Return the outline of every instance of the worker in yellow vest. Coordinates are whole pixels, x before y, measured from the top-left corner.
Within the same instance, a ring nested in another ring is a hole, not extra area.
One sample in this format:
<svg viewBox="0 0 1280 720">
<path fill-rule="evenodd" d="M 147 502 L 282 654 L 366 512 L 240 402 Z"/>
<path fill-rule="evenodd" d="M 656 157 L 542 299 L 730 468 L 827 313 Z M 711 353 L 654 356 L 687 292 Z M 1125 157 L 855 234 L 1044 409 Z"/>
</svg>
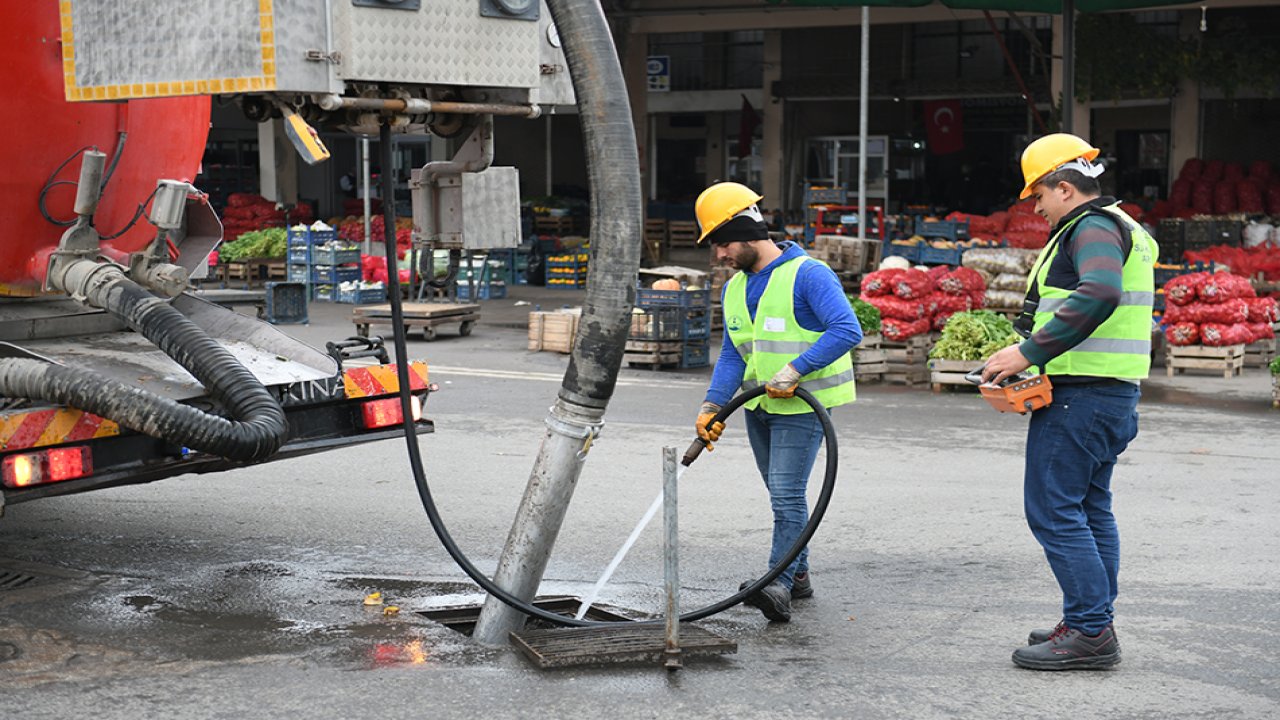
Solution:
<svg viewBox="0 0 1280 720">
<path fill-rule="evenodd" d="M 1024 479 L 1024 506 L 1027 520 L 1063 592 L 1062 619 L 1053 630 L 1035 630 L 1011 658 L 1020 667 L 1045 670 L 1104 668 L 1120 662 L 1120 649 L 1113 623 L 1119 565 L 1119 536 L 1112 508 L 1111 477 L 1118 457 L 1138 433 L 1139 383 L 1149 372 L 1156 242 L 1109 197 L 1102 197 L 1097 179 L 1104 169 L 1093 162 L 1100 152 L 1078 136 L 1060 133 L 1040 137 L 1026 148 L 1020 160 L 1025 182 L 1020 198 L 1035 197 L 1036 211 L 1051 223 L 1051 235 L 1030 276 L 1023 314 L 1015 324 L 1027 340 L 994 354 L 984 367 L 983 379 L 995 382 L 1034 366 L 1052 380 L 1053 403 L 1032 413 L 1028 432 Z"/>
<path fill-rule="evenodd" d="M 807 483 L 823 437 L 822 425 L 808 404 L 794 395 L 797 387 L 806 389 L 828 409 L 854 401 L 855 389 L 850 350 L 861 341 L 862 331 L 837 275 L 824 263 L 813 259 L 794 242 L 773 243 L 757 204 L 763 196 L 738 183 L 722 182 L 709 187 L 696 199 L 695 210 L 700 227 L 699 243 L 710 243 L 717 263 L 739 270 L 724 287 L 722 299 L 725 331 L 722 349 L 696 423 L 699 435 L 709 443 L 719 439 L 723 423 L 710 424 L 715 414 L 738 392 L 765 386 L 767 393 L 744 404 L 746 429 L 756 462 L 769 493 L 774 519 L 769 567 L 780 561 L 795 544 L 808 521 Z M 772 621 L 790 621 L 792 600 L 812 596 L 807 547 L 774 582 L 745 600 Z"/>
</svg>

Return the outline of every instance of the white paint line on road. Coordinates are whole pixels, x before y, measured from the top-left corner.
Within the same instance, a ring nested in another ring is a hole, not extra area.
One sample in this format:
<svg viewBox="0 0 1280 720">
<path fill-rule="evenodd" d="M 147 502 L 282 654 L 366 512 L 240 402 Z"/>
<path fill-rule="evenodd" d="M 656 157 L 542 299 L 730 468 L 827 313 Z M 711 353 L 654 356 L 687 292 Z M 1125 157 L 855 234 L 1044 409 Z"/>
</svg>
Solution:
<svg viewBox="0 0 1280 720">
<path fill-rule="evenodd" d="M 459 367 L 432 365 L 428 364 L 429 374 L 456 375 L 502 379 L 542 381 L 560 383 L 563 379 L 563 374 Z M 628 378 L 618 378 L 617 386 L 652 386 L 656 383 L 666 387 L 676 386 L 689 387 L 706 387 L 706 381 L 679 380 L 656 377 L 654 381 Z"/>
</svg>

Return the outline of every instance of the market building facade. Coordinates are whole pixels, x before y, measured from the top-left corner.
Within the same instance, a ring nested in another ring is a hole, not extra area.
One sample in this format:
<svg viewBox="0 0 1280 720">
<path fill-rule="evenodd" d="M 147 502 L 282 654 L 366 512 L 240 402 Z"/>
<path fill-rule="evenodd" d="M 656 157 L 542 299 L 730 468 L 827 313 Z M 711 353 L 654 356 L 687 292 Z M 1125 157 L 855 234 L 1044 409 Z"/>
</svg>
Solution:
<svg viewBox="0 0 1280 720">
<path fill-rule="evenodd" d="M 692 199 L 709 183 L 727 178 L 760 188 L 770 209 L 792 219 L 804 211 L 806 186 L 857 188 L 861 8 L 798 6 L 741 0 L 621 0 L 604 3 L 627 77 L 650 215 L 691 220 Z M 985 213 L 1006 207 L 1017 197 L 1017 157 L 1029 139 L 1059 127 L 1064 26 L 1060 15 L 955 10 L 936 3 L 922 7 L 870 7 L 867 164 L 867 201 L 895 214 L 911 207 Z M 1077 91 L 1071 130 L 1093 141 L 1116 171 L 1104 175 L 1106 192 L 1143 204 L 1164 198 L 1184 161 L 1195 157 L 1247 164 L 1261 160 L 1280 165 L 1280 148 L 1269 135 L 1280 123 L 1280 61 L 1258 70 L 1280 50 L 1280 2 L 1221 0 L 1200 6 L 1159 8 L 1137 12 L 1078 15 L 1075 46 Z M 519 167 L 522 198 L 552 197 L 587 199 L 585 159 L 575 107 L 563 105 L 535 120 L 497 118 L 495 163 Z M 269 136 L 231 107 L 215 108 L 205 180 L 230 192 L 257 192 L 262 169 L 257 150 Z M 361 141 L 346 134 L 325 135 L 334 155 L 332 162 L 312 167 L 296 163 L 281 172 L 296 177 L 299 197 L 312 201 L 320 218 L 352 213 L 358 193 L 342 178 L 361 175 Z M 397 177 L 428 160 L 449 157 L 447 140 L 399 137 Z M 1188 53 L 1198 53 L 1200 66 L 1188 68 Z"/>
</svg>

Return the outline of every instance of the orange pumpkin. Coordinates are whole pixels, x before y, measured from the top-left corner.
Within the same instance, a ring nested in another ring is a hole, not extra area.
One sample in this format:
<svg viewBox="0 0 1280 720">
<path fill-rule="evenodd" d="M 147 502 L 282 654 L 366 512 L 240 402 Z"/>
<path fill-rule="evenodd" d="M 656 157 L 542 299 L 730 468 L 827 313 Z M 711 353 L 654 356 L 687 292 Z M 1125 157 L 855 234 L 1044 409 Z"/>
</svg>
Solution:
<svg viewBox="0 0 1280 720">
<path fill-rule="evenodd" d="M 678 291 L 681 289 L 679 281 L 671 278 L 665 278 L 654 281 L 651 288 L 655 290 Z"/>
</svg>

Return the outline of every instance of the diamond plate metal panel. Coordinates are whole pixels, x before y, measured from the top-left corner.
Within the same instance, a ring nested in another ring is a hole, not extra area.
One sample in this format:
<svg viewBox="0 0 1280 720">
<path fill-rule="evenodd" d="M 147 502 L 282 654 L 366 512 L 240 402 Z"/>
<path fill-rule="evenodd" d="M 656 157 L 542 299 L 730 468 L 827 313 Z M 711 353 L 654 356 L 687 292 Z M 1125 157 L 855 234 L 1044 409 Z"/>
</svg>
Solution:
<svg viewBox="0 0 1280 720">
<path fill-rule="evenodd" d="M 316 50 L 325 55 L 332 53 L 331 39 L 326 37 L 328 33 L 325 4 L 311 0 L 273 0 L 275 9 L 276 53 L 278 73 L 277 88 L 283 91 L 314 92 L 342 92 L 342 84 L 333 71 L 335 66 L 328 60 L 316 61 L 307 59 L 307 51 Z"/>
<path fill-rule="evenodd" d="M 481 173 L 462 173 L 463 187 L 463 248 L 468 249 L 513 248 L 521 244 L 518 170 L 513 167 L 490 167 Z"/>
<path fill-rule="evenodd" d="M 186 0 L 153 0 L 147 4 L 85 0 L 69 3 L 70 27 L 64 14 L 64 52 L 70 53 L 75 85 L 83 89 L 237 78 L 262 77 L 272 73 L 264 72 L 263 29 L 259 21 L 259 0 L 226 0 L 216 3 L 197 3 Z M 177 93 L 146 92 L 144 88 L 133 96 Z"/>
<path fill-rule="evenodd" d="M 335 49 L 341 52 L 343 61 L 336 71 L 347 81 L 377 81 L 486 87 L 534 88 L 540 84 L 539 67 L 539 24 L 526 21 L 480 17 L 477 0 L 434 0 L 415 12 L 352 6 L 347 0 L 333 0 Z"/>
<path fill-rule="evenodd" d="M 532 101 L 541 104 L 570 105 L 575 104 L 575 96 L 567 61 L 564 54 L 562 42 L 545 1 L 541 1 L 541 14 L 539 23 L 540 73 L 540 87 L 533 95 Z"/>
</svg>

